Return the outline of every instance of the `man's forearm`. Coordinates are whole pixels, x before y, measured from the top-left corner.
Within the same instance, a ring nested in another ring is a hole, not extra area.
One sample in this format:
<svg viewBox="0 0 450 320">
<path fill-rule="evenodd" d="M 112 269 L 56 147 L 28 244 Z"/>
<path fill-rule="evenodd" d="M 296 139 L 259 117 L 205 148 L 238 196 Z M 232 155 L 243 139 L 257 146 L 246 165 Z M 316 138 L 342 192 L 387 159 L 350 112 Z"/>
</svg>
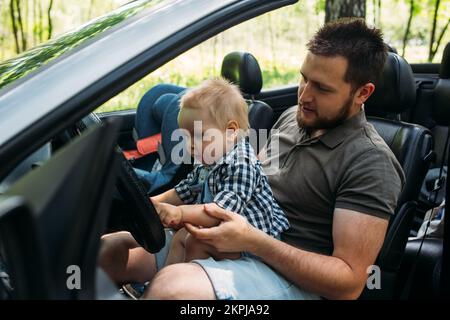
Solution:
<svg viewBox="0 0 450 320">
<path fill-rule="evenodd" d="M 299 249 L 273 238 L 258 230 L 254 230 L 253 241 L 252 239 L 253 247 L 248 249 L 250 252 L 262 258 L 265 262 L 276 270 L 293 283 L 305 290 L 330 299 L 357 299 L 361 290 L 360 281 L 347 263 L 341 259 L 336 257 L 323 255 Z"/>
<path fill-rule="evenodd" d="M 196 204 L 194 205 L 183 205 L 178 207 L 182 210 L 183 215 L 182 220 L 183 223 L 189 223 L 197 226 L 208 227 L 212 227 L 218 225 L 221 221 L 208 215 L 204 212 L 204 204 Z"/>
</svg>

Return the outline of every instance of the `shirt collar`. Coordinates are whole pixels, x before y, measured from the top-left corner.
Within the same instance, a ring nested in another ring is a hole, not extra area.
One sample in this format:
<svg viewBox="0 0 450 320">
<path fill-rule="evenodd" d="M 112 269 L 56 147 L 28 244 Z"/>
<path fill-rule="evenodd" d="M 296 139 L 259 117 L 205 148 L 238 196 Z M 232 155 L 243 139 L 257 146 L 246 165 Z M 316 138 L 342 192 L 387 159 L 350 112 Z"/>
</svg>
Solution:
<svg viewBox="0 0 450 320">
<path fill-rule="evenodd" d="M 364 127 L 367 122 L 364 110 L 363 108 L 359 113 L 346 120 L 338 126 L 329 130 L 319 137 L 319 140 L 327 146 L 332 149 L 341 143 L 351 134 L 356 130 Z"/>
<path fill-rule="evenodd" d="M 249 151 L 247 147 L 247 142 L 249 141 L 249 137 L 248 136 L 240 138 L 231 150 L 218 161 L 214 166 L 214 168 L 219 166 L 225 163 L 225 164 L 236 163 L 237 160 L 243 158 L 248 158 L 250 153 L 250 149 Z"/>
</svg>

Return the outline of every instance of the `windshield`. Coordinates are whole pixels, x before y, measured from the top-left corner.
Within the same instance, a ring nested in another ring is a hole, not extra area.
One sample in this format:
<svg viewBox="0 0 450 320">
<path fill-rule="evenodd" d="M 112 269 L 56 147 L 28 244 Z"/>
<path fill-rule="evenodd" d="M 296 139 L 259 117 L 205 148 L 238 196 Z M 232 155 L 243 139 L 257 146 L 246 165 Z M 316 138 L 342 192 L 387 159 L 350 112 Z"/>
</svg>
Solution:
<svg viewBox="0 0 450 320">
<path fill-rule="evenodd" d="M 154 10 L 174 0 L 140 0 L 131 2 L 107 14 L 93 20 L 88 23 L 83 25 L 72 31 L 64 34 L 41 45 L 35 47 L 13 58 L 0 63 L 0 89 L 12 82 L 47 64 L 51 61 L 72 49 L 79 46 L 95 36 L 108 30 L 127 19 L 146 9 Z"/>
</svg>

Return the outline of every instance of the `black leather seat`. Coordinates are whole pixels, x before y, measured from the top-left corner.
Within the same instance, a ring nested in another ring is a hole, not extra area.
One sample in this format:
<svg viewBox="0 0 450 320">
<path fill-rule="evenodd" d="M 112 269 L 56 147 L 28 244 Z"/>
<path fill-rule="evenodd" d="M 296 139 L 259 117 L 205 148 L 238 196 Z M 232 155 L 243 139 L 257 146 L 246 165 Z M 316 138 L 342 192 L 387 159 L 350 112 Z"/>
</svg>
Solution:
<svg viewBox="0 0 450 320">
<path fill-rule="evenodd" d="M 445 195 L 445 183 L 438 193 L 435 201 L 435 195 L 432 191 L 440 172 L 440 168 L 442 161 L 447 159 L 442 157 L 445 147 L 445 142 L 448 131 L 448 116 L 450 113 L 447 109 L 450 101 L 450 41 L 445 47 L 437 80 L 434 88 L 428 90 L 428 95 L 423 107 L 432 110 L 428 116 L 428 123 L 433 124 L 429 127 L 435 138 L 436 161 L 428 172 L 423 183 L 421 193 L 419 198 L 425 211 L 441 203 Z M 447 175 L 447 167 L 445 164 L 442 176 L 445 179 Z M 416 121 L 424 120 L 418 118 Z M 431 100 L 431 109 L 430 107 Z"/>
<path fill-rule="evenodd" d="M 401 266 L 401 276 L 399 288 L 400 293 L 405 286 L 413 265 L 416 264 L 416 268 L 408 291 L 404 293 L 404 298 L 415 299 L 434 299 L 439 297 L 440 291 L 440 279 L 442 267 L 443 239 L 434 237 L 428 237 L 421 243 L 423 239 L 416 239 L 408 241 L 405 251 L 405 258 Z M 446 133 L 450 124 L 450 43 L 448 43 L 445 48 L 440 68 L 439 77 L 434 91 L 432 103 L 432 117 L 438 127 L 445 128 Z M 440 150 L 444 150 L 445 137 L 442 138 Z M 445 155 L 439 154 L 437 157 L 447 159 Z M 437 201 L 439 205 L 442 200 L 442 197 Z M 439 166 L 442 161 L 438 161 Z M 443 196 L 446 196 L 444 191 Z M 420 247 L 419 256 L 418 253 Z"/>
<path fill-rule="evenodd" d="M 244 52 L 232 52 L 225 56 L 222 64 L 221 73 L 222 76 L 238 86 L 245 97 L 250 99 L 248 101 L 249 107 L 249 119 L 250 127 L 256 130 L 257 134 L 262 129 L 270 130 L 273 123 L 273 111 L 271 107 L 264 102 L 254 99 L 254 96 L 259 94 L 263 85 L 261 69 L 256 59 L 252 54 Z M 265 141 L 260 141 L 259 138 L 267 138 L 267 134 L 257 135 L 258 149 L 263 145 Z"/>
<path fill-rule="evenodd" d="M 380 267 L 382 290 L 365 290 L 361 297 L 367 299 L 376 298 L 389 299 L 394 298 L 394 289 L 398 272 L 412 224 L 417 205 L 416 200 L 418 196 L 423 179 L 429 167 L 433 152 L 433 138 L 431 132 L 426 128 L 418 125 L 376 117 L 368 116 L 368 120 L 375 128 L 391 149 L 404 170 L 406 180 L 404 187 L 400 195 L 395 212 L 391 218 L 385 240 L 376 263 Z M 367 114 L 380 113 L 378 114 L 394 113 L 398 114 L 414 106 L 416 94 L 416 86 L 411 68 L 407 62 L 395 53 L 389 52 L 382 77 L 374 93 L 365 104 Z"/>
</svg>

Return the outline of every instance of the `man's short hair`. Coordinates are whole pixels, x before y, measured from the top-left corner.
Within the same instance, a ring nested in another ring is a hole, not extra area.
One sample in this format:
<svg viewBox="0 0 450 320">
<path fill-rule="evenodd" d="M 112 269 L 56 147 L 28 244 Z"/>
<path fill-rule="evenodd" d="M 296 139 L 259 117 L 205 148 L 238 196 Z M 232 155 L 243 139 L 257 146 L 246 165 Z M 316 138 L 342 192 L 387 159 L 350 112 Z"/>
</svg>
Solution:
<svg viewBox="0 0 450 320">
<path fill-rule="evenodd" d="M 213 79 L 207 80 L 198 86 L 187 92 L 182 98 L 180 102 L 180 107 L 183 108 L 193 108 L 191 109 L 201 108 L 209 111 L 210 114 L 220 128 L 221 129 L 226 129 L 227 123 L 232 120 L 236 121 L 241 129 L 246 130 L 249 128 L 248 111 L 248 106 L 243 97 L 238 87 L 230 82 L 222 78 Z"/>
<path fill-rule="evenodd" d="M 320 28 L 313 38 L 308 42 L 307 47 L 310 52 L 316 55 L 332 57 L 333 56 L 342 56 L 347 59 L 348 65 L 344 80 L 352 85 L 353 90 L 369 82 L 377 83 L 381 75 L 387 56 L 387 48 L 383 41 L 382 33 L 379 29 L 368 27 L 363 19 L 359 18 L 344 18 L 326 24 Z"/>
</svg>

